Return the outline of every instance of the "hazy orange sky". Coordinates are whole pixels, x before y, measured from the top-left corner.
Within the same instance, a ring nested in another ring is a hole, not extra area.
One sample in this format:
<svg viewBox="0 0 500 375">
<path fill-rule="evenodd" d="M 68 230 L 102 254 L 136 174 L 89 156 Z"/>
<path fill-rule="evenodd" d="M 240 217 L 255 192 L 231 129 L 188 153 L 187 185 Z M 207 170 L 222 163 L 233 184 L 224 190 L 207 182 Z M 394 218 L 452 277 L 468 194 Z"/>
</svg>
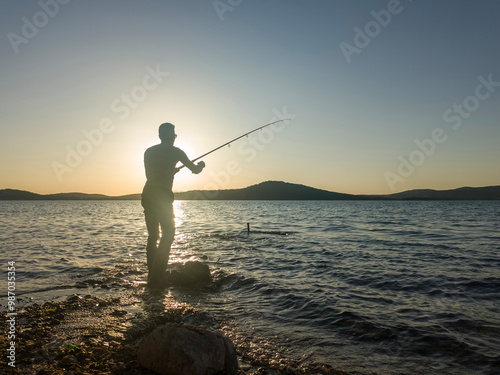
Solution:
<svg viewBox="0 0 500 375">
<path fill-rule="evenodd" d="M 19 0 L 0 4 L 1 36 L 0 187 L 27 190 L 43 194 L 75 191 L 116 195 L 140 192 L 144 183 L 143 151 L 158 142 L 157 130 L 162 121 L 176 124 L 177 143 L 192 159 L 246 132 L 281 117 L 292 120 L 260 132 L 204 158 L 207 168 L 198 176 L 184 169 L 176 176 L 174 191 L 242 187 L 268 180 L 281 180 L 344 193 L 388 193 L 416 188 L 444 189 L 465 186 L 500 185 L 500 124 L 500 53 L 498 48 L 500 3 L 493 1 L 315 1 L 137 1 Z"/>
</svg>

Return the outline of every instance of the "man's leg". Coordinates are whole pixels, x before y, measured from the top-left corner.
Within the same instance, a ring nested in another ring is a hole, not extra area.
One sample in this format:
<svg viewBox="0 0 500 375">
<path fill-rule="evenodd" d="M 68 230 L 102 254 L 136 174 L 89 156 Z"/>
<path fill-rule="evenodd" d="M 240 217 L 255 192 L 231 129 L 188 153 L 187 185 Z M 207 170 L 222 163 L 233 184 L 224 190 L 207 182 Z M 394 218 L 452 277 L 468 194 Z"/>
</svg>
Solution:
<svg viewBox="0 0 500 375">
<path fill-rule="evenodd" d="M 145 217 L 148 233 L 147 248 L 146 246 L 147 254 L 148 278 L 150 277 L 153 269 L 154 261 L 155 257 L 157 253 L 157 243 L 159 236 L 159 221 L 157 215 L 146 210 L 145 211 Z"/>
<path fill-rule="evenodd" d="M 173 209 L 169 208 L 166 212 L 162 213 L 161 217 L 159 219 L 162 233 L 159 245 L 156 254 L 154 261 L 154 273 L 157 275 L 161 275 L 165 270 L 167 266 L 169 258 L 172 243 L 173 243 L 175 232 L 175 225 L 174 220 Z"/>
</svg>

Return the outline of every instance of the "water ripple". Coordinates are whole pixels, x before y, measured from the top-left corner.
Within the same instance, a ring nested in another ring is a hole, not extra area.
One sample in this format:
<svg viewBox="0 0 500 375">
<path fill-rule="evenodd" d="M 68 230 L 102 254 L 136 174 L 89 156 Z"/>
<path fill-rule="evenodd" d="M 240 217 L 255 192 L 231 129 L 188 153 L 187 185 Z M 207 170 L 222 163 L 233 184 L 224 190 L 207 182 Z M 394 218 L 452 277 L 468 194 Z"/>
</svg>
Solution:
<svg viewBox="0 0 500 375">
<path fill-rule="evenodd" d="M 172 248 L 172 260 L 183 261 L 204 256 L 217 278 L 214 294 L 185 296 L 188 302 L 199 305 L 225 320 L 234 319 L 242 335 L 276 338 L 281 346 L 299 361 L 311 361 L 331 363 L 361 373 L 369 373 L 372 368 L 383 374 L 416 373 L 441 374 L 500 373 L 500 255 L 499 250 L 500 202 L 252 202 L 183 201 L 175 203 L 178 234 Z M 114 272 L 115 267 L 121 267 L 114 282 L 120 284 L 121 275 L 144 275 L 146 231 L 139 202 L 63 202 L 0 202 L 0 236 L 3 246 L 2 261 L 17 258 L 19 288 L 26 293 L 52 289 L 64 289 L 95 273 Z M 287 236 L 245 232 L 247 221 L 255 230 L 288 232 Z"/>
</svg>

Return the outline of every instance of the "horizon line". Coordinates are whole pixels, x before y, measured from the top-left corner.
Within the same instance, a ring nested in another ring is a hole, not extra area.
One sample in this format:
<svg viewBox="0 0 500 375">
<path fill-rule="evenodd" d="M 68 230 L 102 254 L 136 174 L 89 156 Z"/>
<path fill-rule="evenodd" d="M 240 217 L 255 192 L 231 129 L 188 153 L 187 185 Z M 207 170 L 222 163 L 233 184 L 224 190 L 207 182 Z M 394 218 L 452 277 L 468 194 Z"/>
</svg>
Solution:
<svg viewBox="0 0 500 375">
<path fill-rule="evenodd" d="M 442 191 L 449 191 L 470 188 L 487 188 L 500 187 L 500 185 L 474 186 L 469 185 L 446 189 L 422 188 L 416 188 L 390 193 L 377 193 L 379 194 L 369 193 L 357 194 L 340 192 L 322 189 L 311 186 L 283 181 L 272 180 L 268 180 L 238 188 L 218 189 L 214 190 L 206 189 L 194 189 L 182 191 L 173 191 L 174 194 L 179 194 L 198 191 L 202 192 L 205 191 L 218 191 L 239 190 L 269 182 L 275 182 L 302 186 L 331 193 L 350 195 L 355 196 L 388 196 L 407 192 L 423 190 Z M 133 193 L 129 193 L 117 195 L 109 195 L 102 193 L 88 193 L 79 191 L 75 191 L 52 193 L 43 194 L 34 192 L 29 190 L 10 188 L 2 188 L 0 191 L 11 190 L 25 192 L 42 196 L 58 195 L 63 194 L 74 194 L 97 195 L 113 198 L 135 195 L 141 195 L 143 192 Z"/>
</svg>

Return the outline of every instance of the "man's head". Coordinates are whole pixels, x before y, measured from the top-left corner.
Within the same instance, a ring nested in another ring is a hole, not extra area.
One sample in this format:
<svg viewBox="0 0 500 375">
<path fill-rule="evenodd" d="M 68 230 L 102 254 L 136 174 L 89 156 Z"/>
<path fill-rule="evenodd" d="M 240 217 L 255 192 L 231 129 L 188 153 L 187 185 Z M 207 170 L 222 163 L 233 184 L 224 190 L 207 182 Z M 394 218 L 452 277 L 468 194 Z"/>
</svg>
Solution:
<svg viewBox="0 0 500 375">
<path fill-rule="evenodd" d="M 159 130 L 159 138 L 161 139 L 162 143 L 173 143 L 176 137 L 174 124 L 169 123 L 164 123 L 160 125 Z"/>
</svg>

